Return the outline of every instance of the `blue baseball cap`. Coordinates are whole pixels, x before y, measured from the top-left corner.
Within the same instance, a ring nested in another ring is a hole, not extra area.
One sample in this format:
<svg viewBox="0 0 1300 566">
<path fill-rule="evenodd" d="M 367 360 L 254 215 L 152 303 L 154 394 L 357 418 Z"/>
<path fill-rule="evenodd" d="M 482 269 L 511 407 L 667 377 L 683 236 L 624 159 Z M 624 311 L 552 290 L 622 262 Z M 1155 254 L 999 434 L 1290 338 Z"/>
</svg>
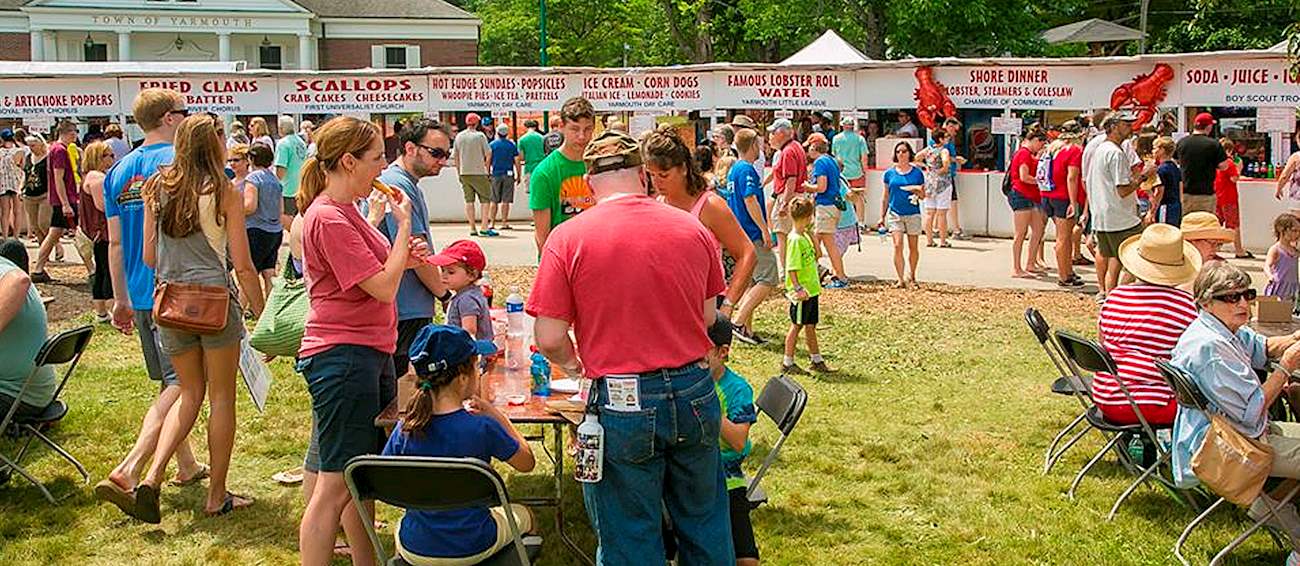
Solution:
<svg viewBox="0 0 1300 566">
<path fill-rule="evenodd" d="M 2 130 L 0 130 L 0 140 L 5 141 L 15 141 L 15 135 L 12 129 L 5 128 Z"/>
<path fill-rule="evenodd" d="M 476 340 L 466 331 L 459 326 L 431 324 L 422 328 L 412 342 L 408 352 L 410 362 L 418 375 L 426 375 L 462 364 L 476 355 L 489 355 L 498 352 L 494 342 L 483 340 Z"/>
</svg>

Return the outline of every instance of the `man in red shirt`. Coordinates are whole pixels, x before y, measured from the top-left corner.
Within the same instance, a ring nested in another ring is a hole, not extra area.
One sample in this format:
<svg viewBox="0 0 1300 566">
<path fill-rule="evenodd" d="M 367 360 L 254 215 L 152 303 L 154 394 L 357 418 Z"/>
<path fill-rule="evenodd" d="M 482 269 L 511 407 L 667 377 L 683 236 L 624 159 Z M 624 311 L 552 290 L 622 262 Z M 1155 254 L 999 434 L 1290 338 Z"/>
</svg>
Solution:
<svg viewBox="0 0 1300 566">
<path fill-rule="evenodd" d="M 597 204 L 557 228 L 546 241 L 526 311 L 537 318 L 534 332 L 538 348 L 553 364 L 593 380 L 587 409 L 605 428 L 603 476 L 597 483 L 583 483 L 586 506 L 597 532 L 601 564 L 664 564 L 660 509 L 665 505 L 678 533 L 683 564 L 735 564 L 730 537 L 729 506 L 717 443 L 721 414 L 712 379 L 702 359 L 711 346 L 706 324 L 716 317 L 716 298 L 727 285 L 711 234 L 690 214 L 647 197 L 638 142 L 625 134 L 608 130 L 589 144 L 584 155 L 588 182 Z M 644 226 L 655 226 L 653 239 L 645 237 Z M 572 325 L 577 344 L 568 337 Z"/>
<path fill-rule="evenodd" d="M 791 121 L 783 118 L 773 122 L 768 128 L 771 147 L 778 148 L 779 152 L 770 175 L 773 185 L 774 201 L 771 226 L 777 237 L 777 256 L 779 263 L 784 261 L 787 236 L 794 227 L 789 211 L 789 203 L 801 190 L 808 177 L 808 158 L 802 145 L 795 140 Z"/>
<path fill-rule="evenodd" d="M 78 197 L 79 193 L 68 146 L 76 141 L 77 135 L 76 125 L 71 122 L 65 121 L 58 126 L 56 141 L 50 144 L 46 163 L 50 201 L 52 206 L 50 229 L 40 248 L 31 277 L 33 282 L 44 283 L 53 281 L 44 270 L 50 255 L 60 243 L 65 231 L 75 231 L 76 225 Z"/>
</svg>

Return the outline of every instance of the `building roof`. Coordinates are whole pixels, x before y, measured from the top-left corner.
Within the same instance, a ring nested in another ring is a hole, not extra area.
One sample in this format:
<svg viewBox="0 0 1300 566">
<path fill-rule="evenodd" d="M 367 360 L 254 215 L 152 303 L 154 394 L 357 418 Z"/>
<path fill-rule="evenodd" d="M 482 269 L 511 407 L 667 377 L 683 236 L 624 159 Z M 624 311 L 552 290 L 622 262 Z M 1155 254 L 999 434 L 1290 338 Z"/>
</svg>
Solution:
<svg viewBox="0 0 1300 566">
<path fill-rule="evenodd" d="M 1143 34 L 1140 30 L 1120 25 L 1109 21 L 1093 18 L 1045 30 L 1041 35 L 1042 39 L 1050 44 L 1132 41 L 1141 39 Z"/>
<path fill-rule="evenodd" d="M 827 30 L 825 33 L 802 49 L 781 62 L 784 65 L 814 65 L 856 63 L 868 62 L 872 60 L 837 34 L 832 30 Z"/>
<path fill-rule="evenodd" d="M 475 19 L 474 15 L 443 0 L 291 0 L 319 17 L 330 18 L 442 19 Z"/>
<path fill-rule="evenodd" d="M 474 15 L 459 8 L 443 0 L 289 0 L 321 18 L 366 18 L 437 19 L 475 19 Z M 0 11 L 16 11 L 28 4 L 33 0 L 0 0 Z M 95 7 L 93 0 L 86 0 L 86 8 Z"/>
</svg>

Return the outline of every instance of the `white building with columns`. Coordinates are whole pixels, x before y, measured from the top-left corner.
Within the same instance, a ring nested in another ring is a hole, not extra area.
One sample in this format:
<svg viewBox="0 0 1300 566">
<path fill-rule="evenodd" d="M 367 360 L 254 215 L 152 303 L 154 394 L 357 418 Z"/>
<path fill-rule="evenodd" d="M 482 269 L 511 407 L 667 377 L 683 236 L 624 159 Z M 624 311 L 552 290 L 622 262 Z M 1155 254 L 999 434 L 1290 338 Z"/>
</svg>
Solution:
<svg viewBox="0 0 1300 566">
<path fill-rule="evenodd" d="M 249 68 L 297 70 L 308 69 L 342 69 L 366 67 L 405 68 L 477 64 L 478 19 L 442 0 L 0 0 L 0 60 L 64 61 L 246 61 Z"/>
</svg>

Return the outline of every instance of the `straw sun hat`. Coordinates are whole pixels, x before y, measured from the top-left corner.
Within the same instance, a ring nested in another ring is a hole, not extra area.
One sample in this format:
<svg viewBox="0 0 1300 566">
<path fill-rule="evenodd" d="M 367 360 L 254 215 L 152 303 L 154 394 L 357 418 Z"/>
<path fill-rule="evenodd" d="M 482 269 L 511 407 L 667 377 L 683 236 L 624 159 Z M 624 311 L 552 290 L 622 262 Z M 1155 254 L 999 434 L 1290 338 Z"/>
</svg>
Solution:
<svg viewBox="0 0 1300 566">
<path fill-rule="evenodd" d="M 1215 215 L 1207 212 L 1193 212 L 1183 216 L 1181 223 L 1181 230 L 1185 240 L 1212 240 L 1224 242 L 1230 242 L 1234 240 L 1235 234 L 1234 230 L 1222 227 Z"/>
<path fill-rule="evenodd" d="M 1194 280 L 1202 264 L 1201 256 L 1194 246 L 1184 240 L 1183 233 L 1177 228 L 1167 224 L 1157 223 L 1149 226 L 1140 234 L 1129 237 L 1119 247 L 1119 258 L 1124 268 L 1141 280 L 1151 283 L 1169 286 L 1178 286 L 1186 284 Z"/>
</svg>

